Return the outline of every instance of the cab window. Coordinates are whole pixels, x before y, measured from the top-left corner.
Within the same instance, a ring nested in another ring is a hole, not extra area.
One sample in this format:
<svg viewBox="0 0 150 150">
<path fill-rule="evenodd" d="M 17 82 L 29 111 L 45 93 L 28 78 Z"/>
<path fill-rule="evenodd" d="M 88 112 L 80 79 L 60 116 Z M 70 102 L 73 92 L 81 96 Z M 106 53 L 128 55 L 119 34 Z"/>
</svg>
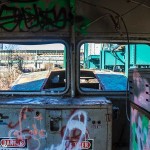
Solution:
<svg viewBox="0 0 150 150">
<path fill-rule="evenodd" d="M 128 46 L 127 44 L 119 43 L 83 43 L 80 48 L 80 62 L 79 67 L 80 65 L 79 78 L 79 87 L 81 91 L 96 91 L 100 92 L 107 91 L 126 91 L 127 89 L 127 85 L 128 69 L 131 68 L 150 68 L 150 61 L 148 57 L 146 56 L 150 56 L 150 46 L 147 44 L 131 44 Z M 128 49 L 129 47 L 130 55 L 130 59 L 127 54 Z M 142 55 L 141 53 L 142 50 Z"/>
<path fill-rule="evenodd" d="M 20 92 L 30 92 L 34 91 L 39 92 L 51 92 L 49 93 L 57 92 L 61 92 L 65 90 L 66 88 L 66 81 L 67 83 L 66 74 L 66 47 L 65 45 L 61 43 L 45 44 L 12 44 L 1 43 L 0 54 L 0 89 L 1 91 Z"/>
</svg>

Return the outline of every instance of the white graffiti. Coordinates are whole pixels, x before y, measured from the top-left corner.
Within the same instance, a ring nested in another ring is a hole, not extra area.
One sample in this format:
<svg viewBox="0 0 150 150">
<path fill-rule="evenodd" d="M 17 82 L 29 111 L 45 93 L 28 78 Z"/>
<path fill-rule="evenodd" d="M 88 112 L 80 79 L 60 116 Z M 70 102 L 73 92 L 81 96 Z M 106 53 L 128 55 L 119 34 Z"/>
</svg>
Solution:
<svg viewBox="0 0 150 150">
<path fill-rule="evenodd" d="M 50 145 L 49 148 L 45 148 L 44 150 L 81 150 L 81 144 L 84 139 L 85 142 L 87 137 L 89 140 L 89 136 L 86 127 L 87 129 L 87 115 L 85 111 L 76 111 L 69 119 L 64 129 L 62 140 L 60 144 L 56 145 Z M 40 140 L 43 139 L 47 138 L 47 134 L 46 130 L 42 129 L 41 126 L 41 121 L 43 120 L 42 115 L 37 116 L 33 116 L 31 117 L 33 122 L 32 124 L 28 119 L 28 115 L 25 113 L 29 112 L 29 111 L 28 107 L 23 107 L 20 112 L 19 116 L 18 123 L 14 124 L 15 125 L 10 124 L 9 127 L 11 128 L 8 133 L 9 138 L 16 137 L 14 138 L 20 139 L 24 139 L 33 140 L 29 142 L 31 143 L 34 142 L 34 146 L 31 149 L 38 150 L 41 148 L 41 144 Z M 73 134 L 77 133 L 75 134 L 77 134 L 75 140 L 76 141 L 72 141 L 73 137 Z M 23 122 L 24 124 L 26 120 L 26 128 L 23 127 Z M 33 113 L 29 114 L 32 115 L 32 114 Z M 39 125 L 40 122 L 40 127 Z M 38 126 L 37 124 L 38 122 Z M 35 143 L 36 141 L 36 145 Z"/>
<path fill-rule="evenodd" d="M 82 141 L 86 134 L 87 119 L 87 115 L 85 111 L 78 111 L 74 113 L 69 120 L 66 126 L 66 127 L 63 138 L 61 144 L 56 146 L 52 145 L 50 149 L 48 150 L 81 150 L 81 146 L 80 145 Z M 67 137 L 71 135 L 72 131 L 76 129 L 80 131 L 80 133 L 81 133 L 75 146 L 73 145 L 72 144 L 70 140 L 66 141 Z"/>
</svg>

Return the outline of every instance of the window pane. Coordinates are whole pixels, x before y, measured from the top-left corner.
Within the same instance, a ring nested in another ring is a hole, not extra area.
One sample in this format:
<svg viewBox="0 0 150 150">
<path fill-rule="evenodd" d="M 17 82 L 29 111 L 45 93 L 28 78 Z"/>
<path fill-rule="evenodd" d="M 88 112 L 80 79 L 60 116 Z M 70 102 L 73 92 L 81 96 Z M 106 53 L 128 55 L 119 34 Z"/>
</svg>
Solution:
<svg viewBox="0 0 150 150">
<path fill-rule="evenodd" d="M 60 92 L 65 90 L 66 84 L 66 54 L 65 56 L 66 50 L 65 45 L 64 45 L 60 43 L 52 44 L 30 45 L 8 44 L 2 43 L 4 44 L 0 44 L 0 90 L 13 91 L 41 91 Z"/>
<path fill-rule="evenodd" d="M 150 46 L 146 44 L 132 44 L 131 43 L 129 47 L 125 44 L 109 43 L 84 43 L 80 48 L 80 86 L 81 90 L 86 91 L 126 91 L 127 81 L 127 72 L 129 68 L 150 68 L 150 58 L 149 60 L 150 52 Z M 127 52 L 128 48 L 130 48 L 130 59 L 128 56 Z M 130 62 L 129 64 L 128 66 L 128 62 Z M 142 50 L 142 55 L 141 53 Z"/>
</svg>

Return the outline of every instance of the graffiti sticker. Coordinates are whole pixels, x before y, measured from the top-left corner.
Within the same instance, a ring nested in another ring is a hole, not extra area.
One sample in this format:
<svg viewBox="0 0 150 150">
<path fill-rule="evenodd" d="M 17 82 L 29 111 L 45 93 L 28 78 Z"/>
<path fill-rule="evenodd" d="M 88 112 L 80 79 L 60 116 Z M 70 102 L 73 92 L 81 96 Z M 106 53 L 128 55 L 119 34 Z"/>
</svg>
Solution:
<svg viewBox="0 0 150 150">
<path fill-rule="evenodd" d="M 82 150 L 93 150 L 94 144 L 94 140 L 92 139 L 88 139 L 87 141 L 83 141 L 79 144 L 79 148 Z M 72 147 L 76 147 L 77 143 L 77 141 L 70 141 L 68 142 L 72 144 Z M 67 145 L 67 140 L 66 143 Z"/>
<path fill-rule="evenodd" d="M 0 138 L 0 146 L 4 148 L 7 148 L 9 150 L 9 148 L 19 148 L 20 150 L 23 149 L 23 150 L 27 149 L 27 139 L 23 139 L 9 138 Z"/>
</svg>

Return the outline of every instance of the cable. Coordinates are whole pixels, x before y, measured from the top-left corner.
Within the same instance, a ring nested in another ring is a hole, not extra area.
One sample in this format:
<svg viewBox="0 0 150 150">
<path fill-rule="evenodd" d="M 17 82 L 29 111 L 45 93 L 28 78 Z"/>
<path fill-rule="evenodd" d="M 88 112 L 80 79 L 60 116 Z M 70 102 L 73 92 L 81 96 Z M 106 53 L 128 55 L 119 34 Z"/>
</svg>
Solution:
<svg viewBox="0 0 150 150">
<path fill-rule="evenodd" d="M 89 27 L 89 26 L 98 21 L 109 15 L 111 15 L 107 13 L 99 17 L 85 26 L 82 27 L 82 29 Z"/>
<path fill-rule="evenodd" d="M 128 79 L 127 77 L 126 91 L 126 116 L 128 121 L 130 122 L 130 118 L 129 120 L 130 117 L 129 117 L 127 108 L 128 104 L 128 98 L 127 100 L 128 94 L 128 82 L 129 84 Z"/>
<path fill-rule="evenodd" d="M 150 8 L 150 6 L 149 6 L 143 3 L 146 1 L 139 3 L 141 2 L 138 2 L 134 0 L 129 0 L 129 2 L 137 4 L 141 4 L 141 6 L 148 8 Z"/>
<path fill-rule="evenodd" d="M 111 54 L 117 59 L 124 64 L 126 63 L 120 59 L 122 58 L 119 58 L 118 54 L 116 52 L 112 52 L 111 50 Z"/>
<path fill-rule="evenodd" d="M 121 15 L 122 17 L 128 14 L 132 11 L 136 9 L 137 8 L 143 4 L 141 3 L 138 4 L 134 7 L 123 14 Z"/>
<path fill-rule="evenodd" d="M 99 8 L 103 8 L 101 9 L 107 10 L 115 14 L 117 19 L 118 19 L 117 22 L 115 20 L 113 16 L 111 15 L 112 20 L 115 25 L 116 31 L 118 27 L 120 27 L 119 23 L 119 19 L 121 19 L 122 22 L 125 29 L 126 37 L 127 39 L 128 53 L 129 51 L 128 55 L 128 59 L 129 57 L 128 62 L 129 62 L 128 65 L 128 69 L 130 66 L 130 48 L 129 43 L 130 43 L 129 39 L 129 35 L 127 27 L 125 22 L 123 18 L 120 14 L 113 10 L 109 8 L 99 5 L 98 6 Z M 127 84 L 126 91 L 126 116 L 128 121 L 130 122 L 130 120 L 128 114 L 127 108 L 128 96 L 128 78 L 127 81 L 126 86 Z M 83 0 L 79 0 L 79 1 L 92 6 L 97 7 L 97 5 L 87 2 Z M 95 20 L 94 23 L 96 22 Z"/>
<path fill-rule="evenodd" d="M 116 47 L 112 50 L 111 49 L 111 54 L 117 59 L 124 64 L 125 64 L 125 62 L 121 60 L 121 57 L 120 59 L 117 53 L 118 52 L 114 50 L 116 50 L 121 46 L 119 45 Z"/>
</svg>

